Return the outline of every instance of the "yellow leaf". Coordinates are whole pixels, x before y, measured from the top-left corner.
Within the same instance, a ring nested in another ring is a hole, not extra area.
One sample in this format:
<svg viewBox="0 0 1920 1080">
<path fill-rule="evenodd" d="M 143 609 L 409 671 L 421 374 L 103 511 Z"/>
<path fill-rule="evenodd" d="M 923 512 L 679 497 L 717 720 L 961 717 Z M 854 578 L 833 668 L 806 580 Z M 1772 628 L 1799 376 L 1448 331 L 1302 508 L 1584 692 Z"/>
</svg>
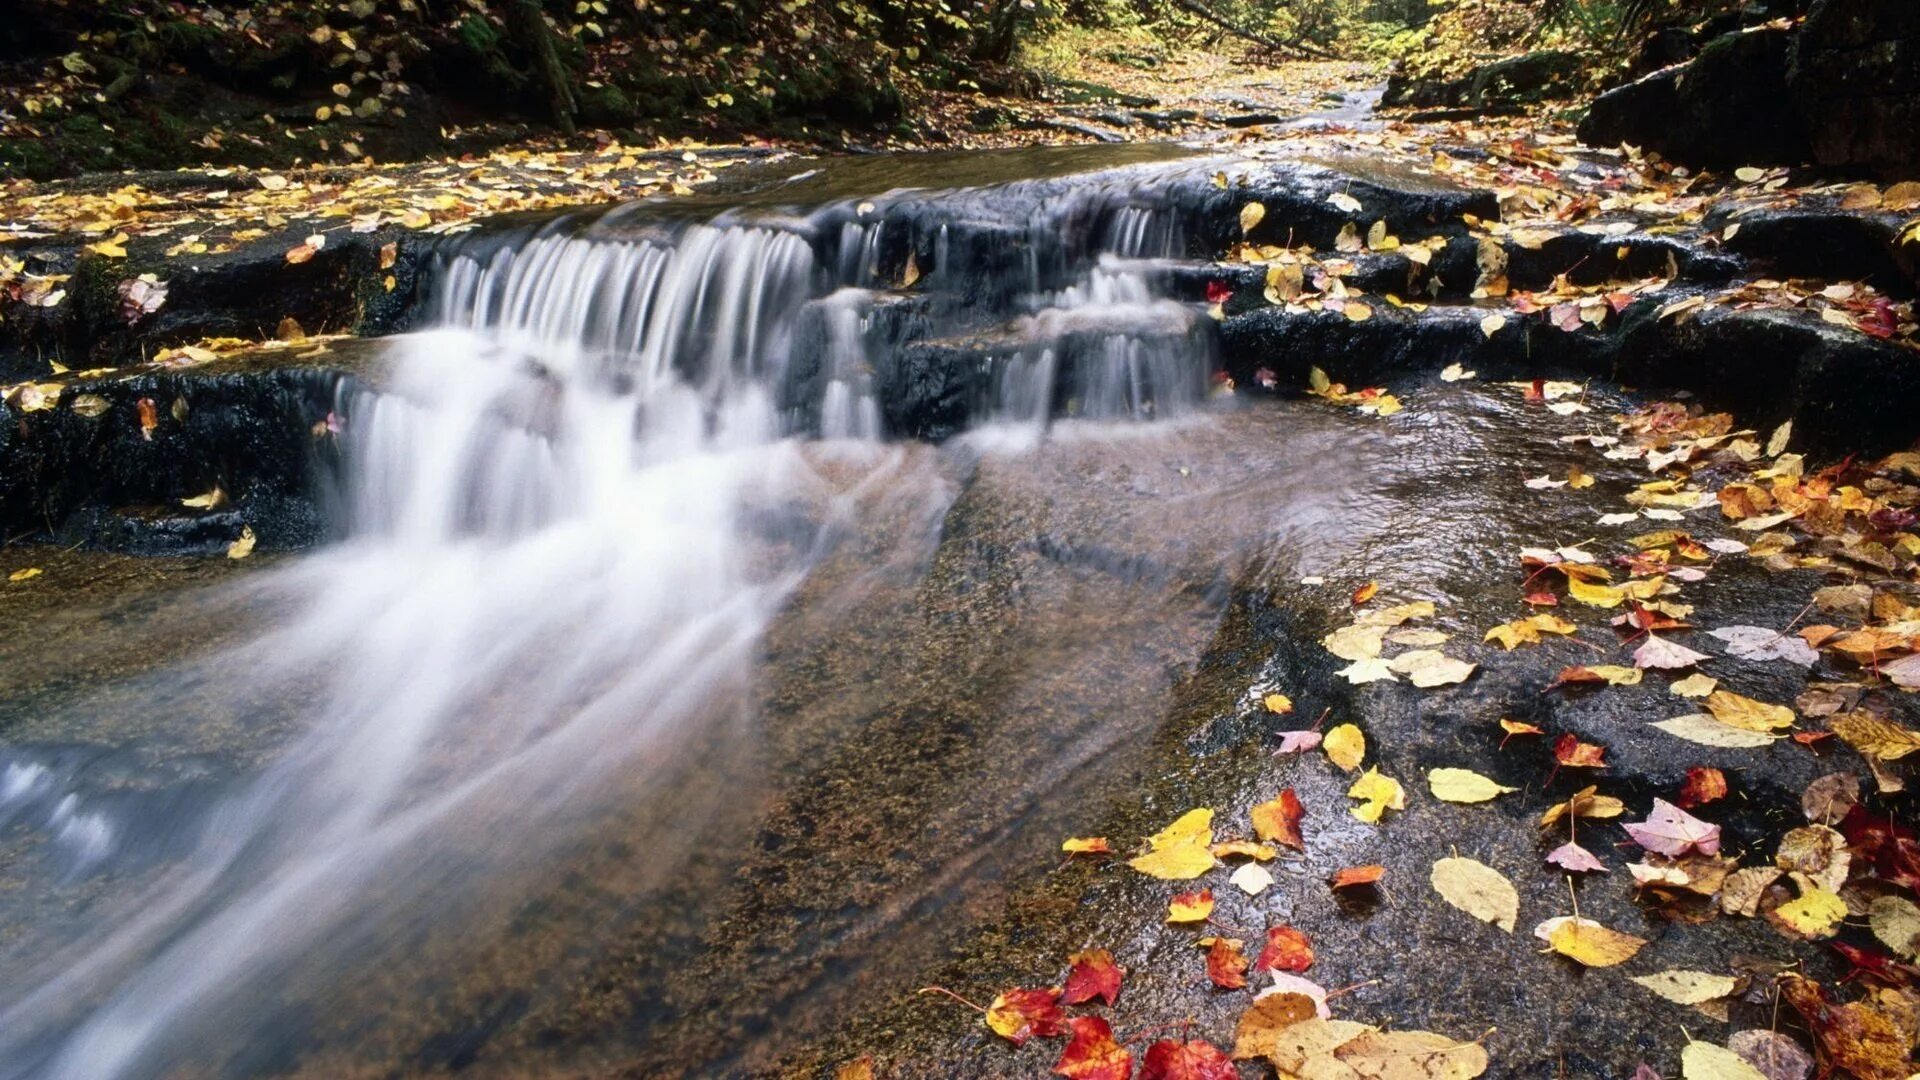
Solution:
<svg viewBox="0 0 1920 1080">
<path fill-rule="evenodd" d="M 1729 726 L 1706 714 L 1691 714 L 1664 721 L 1656 722 L 1651 725 L 1672 735 L 1703 745 L 1727 748 L 1757 748 L 1767 746 L 1782 737 Z"/>
<path fill-rule="evenodd" d="M 227 550 L 227 556 L 231 559 L 242 559 L 247 557 L 253 552 L 256 540 L 255 535 L 249 526 L 244 526 L 241 536 L 230 544 Z"/>
<path fill-rule="evenodd" d="M 1920 908 L 1910 901 L 1897 895 L 1885 895 L 1875 899 L 1869 909 L 1870 926 L 1875 936 L 1893 952 L 1910 960 L 1920 958 Z"/>
<path fill-rule="evenodd" d="M 1203 890 L 1198 892 L 1177 894 L 1169 904 L 1168 923 L 1175 924 L 1204 922 L 1210 917 L 1214 909 L 1215 903 L 1211 890 Z"/>
<path fill-rule="evenodd" d="M 226 501 L 225 493 L 217 486 L 206 494 L 181 500 L 181 506 L 189 508 L 208 509 L 220 506 Z"/>
<path fill-rule="evenodd" d="M 1359 768 L 1364 759 L 1366 747 L 1364 735 L 1358 727 L 1350 723 L 1342 723 L 1327 732 L 1321 745 L 1329 760 L 1345 771 L 1351 772 Z"/>
<path fill-rule="evenodd" d="M 1767 732 L 1794 725 L 1796 717 L 1792 709 L 1785 706 L 1772 705 L 1723 690 L 1715 690 L 1706 699 L 1706 707 L 1716 720 L 1734 727 L 1753 732 Z"/>
<path fill-rule="evenodd" d="M 112 238 L 94 243 L 87 246 L 87 251 L 109 258 L 125 258 L 128 253 L 125 244 L 129 237 L 124 233 L 117 233 Z"/>
<path fill-rule="evenodd" d="M 1453 857 L 1438 860 L 1433 865 L 1430 877 L 1432 887 L 1452 906 L 1510 933 L 1514 932 L 1518 908 L 1518 894 L 1509 880 L 1491 867 L 1472 859 Z"/>
<path fill-rule="evenodd" d="M 1668 689 L 1671 693 L 1684 697 L 1703 698 L 1712 693 L 1718 685 L 1716 678 L 1700 673 L 1697 673 L 1669 684 Z"/>
<path fill-rule="evenodd" d="M 1543 828 L 1551 826 L 1563 817 L 1570 813 L 1578 817 L 1608 819 L 1621 816 L 1626 808 L 1619 798 L 1597 794 L 1597 786 L 1589 786 L 1576 793 L 1566 801 L 1549 808 L 1543 815 L 1540 823 Z"/>
<path fill-rule="evenodd" d="M 1549 613 L 1542 613 L 1496 626 L 1487 632 L 1483 640 L 1499 642 L 1505 649 L 1510 650 L 1522 644 L 1532 644 L 1540 642 L 1542 632 L 1569 636 L 1577 631 L 1576 625 Z"/>
<path fill-rule="evenodd" d="M 1847 916 L 1847 906 L 1840 897 L 1802 878 L 1797 879 L 1802 891 L 1800 896 L 1776 908 L 1773 914 L 1778 920 L 1805 937 L 1816 938 L 1831 936 L 1840 922 Z"/>
<path fill-rule="evenodd" d="M 1647 943 L 1645 939 L 1613 930 L 1593 921 L 1577 916 L 1561 916 L 1542 922 L 1535 930 L 1536 936 L 1546 941 L 1551 949 L 1588 967 L 1611 967 L 1629 960 Z"/>
<path fill-rule="evenodd" d="M 1291 699 L 1280 693 L 1271 693 L 1264 696 L 1262 700 L 1263 705 L 1270 713 L 1279 714 L 1291 713 L 1294 707 Z"/>
<path fill-rule="evenodd" d="M 1483 1047 L 1474 1042 L 1463 1042 L 1425 1031 L 1406 1030 L 1389 1032 L 1370 1030 L 1338 1048 L 1332 1056 L 1346 1071 L 1334 1073 L 1310 1065 L 1304 1075 L 1378 1078 L 1382 1080 L 1471 1080 L 1484 1074 L 1488 1066 L 1488 1058 Z"/>
<path fill-rule="evenodd" d="M 1920 733 L 1909 730 L 1867 712 L 1857 711 L 1833 716 L 1829 721 L 1832 730 L 1843 740 L 1864 756 L 1885 762 L 1898 760 L 1920 749 Z"/>
<path fill-rule="evenodd" d="M 1513 792 L 1516 788 L 1502 785 L 1479 773 L 1461 768 L 1444 767 L 1430 770 L 1428 776 L 1430 790 L 1435 797 L 1444 801 L 1459 803 L 1476 803 L 1488 801 L 1501 794 Z"/>
<path fill-rule="evenodd" d="M 1233 1057 L 1238 1059 L 1267 1058 L 1275 1061 L 1298 1060 L 1334 1049 L 1369 1029 L 1357 1023 L 1319 1020 L 1317 1004 L 1307 994 L 1288 992 L 1267 992 L 1257 997 L 1237 1021 Z M 1332 1028 L 1323 1031 L 1322 1024 Z"/>
<path fill-rule="evenodd" d="M 1768 1080 L 1767 1076 L 1734 1051 L 1716 1045 L 1692 1041 L 1682 1052 L 1682 1080 Z"/>
<path fill-rule="evenodd" d="M 1378 823 L 1387 809 L 1400 810 L 1405 807 L 1405 794 L 1402 785 L 1397 781 L 1378 772 L 1377 768 L 1369 768 L 1348 790 L 1348 796 L 1362 801 L 1362 805 L 1352 807 L 1351 812 L 1356 819 L 1369 823 Z"/>
<path fill-rule="evenodd" d="M 1199 876 L 1212 868 L 1216 862 L 1208 846 L 1214 841 L 1211 827 L 1212 809 L 1202 808 L 1189 811 L 1166 828 L 1148 839 L 1150 849 L 1148 853 L 1130 860 L 1129 865 L 1140 872 L 1164 880 L 1188 880 Z"/>
<path fill-rule="evenodd" d="M 41 575 L 43 570 L 37 567 L 27 567 L 13 572 L 8 575 L 8 582 L 15 583 L 26 581 Z"/>
<path fill-rule="evenodd" d="M 1247 203 L 1240 208 L 1239 219 L 1243 233 L 1250 233 L 1265 216 L 1266 210 L 1263 204 L 1256 201 Z"/>
<path fill-rule="evenodd" d="M 1110 852 L 1110 847 L 1108 841 L 1105 837 L 1074 837 L 1064 840 L 1062 846 L 1062 851 L 1069 854 L 1105 854 Z"/>
<path fill-rule="evenodd" d="M 1739 981 L 1732 977 L 1694 970 L 1671 969 L 1648 975 L 1631 977 L 1631 981 L 1668 1000 L 1682 1005 L 1694 1005 L 1730 995 L 1736 990 Z"/>
<path fill-rule="evenodd" d="M 1373 314 L 1372 308 L 1366 304 L 1356 301 L 1348 301 L 1341 308 L 1342 313 L 1350 320 L 1356 322 L 1367 321 Z"/>
</svg>

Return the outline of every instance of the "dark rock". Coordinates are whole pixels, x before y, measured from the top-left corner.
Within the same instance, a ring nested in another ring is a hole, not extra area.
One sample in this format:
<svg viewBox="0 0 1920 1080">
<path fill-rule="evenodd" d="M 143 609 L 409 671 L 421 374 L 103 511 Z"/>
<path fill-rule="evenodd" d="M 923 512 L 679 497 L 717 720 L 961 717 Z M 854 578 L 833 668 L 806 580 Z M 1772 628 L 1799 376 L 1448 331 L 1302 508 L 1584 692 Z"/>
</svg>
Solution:
<svg viewBox="0 0 1920 1080">
<path fill-rule="evenodd" d="M 1205 117 L 1209 122 L 1229 127 L 1240 128 L 1266 125 L 1279 123 L 1283 118 L 1278 114 L 1267 112 L 1248 112 L 1246 113 L 1208 113 Z"/>
<path fill-rule="evenodd" d="M 1705 224 L 1719 234 L 1736 222 L 1739 230 L 1722 241 L 1724 247 L 1755 262 L 1769 276 L 1779 278 L 1816 278 L 1867 281 L 1882 290 L 1899 295 L 1912 295 L 1920 281 L 1920 249 L 1898 243 L 1903 217 L 1891 213 L 1842 211 L 1832 207 L 1802 206 L 1753 208 L 1734 217 L 1727 207 L 1709 213 Z"/>
<path fill-rule="evenodd" d="M 1711 167 L 1796 163 L 1812 155 L 1805 131 L 1788 103 L 1787 69 L 1794 36 L 1790 30 L 1767 28 L 1724 35 L 1710 43 L 1694 60 L 1613 89 L 1595 99 L 1579 128 L 1579 138 L 1590 145 L 1609 146 L 1631 144 L 1684 164 Z"/>
<path fill-rule="evenodd" d="M 1388 107 L 1418 106 L 1463 108 L 1474 111 L 1530 103 L 1570 94 L 1575 87 L 1581 65 L 1577 55 L 1553 50 L 1541 50 L 1484 64 L 1456 80 L 1410 79 L 1400 72 L 1391 76 L 1381 102 Z"/>
<path fill-rule="evenodd" d="M 1909 176 L 1920 163 L 1920 5 L 1908 0 L 1818 0 L 1802 26 L 1793 52 L 1788 78 L 1794 106 L 1809 135 L 1814 158 L 1822 164 L 1863 166 Z"/>
</svg>

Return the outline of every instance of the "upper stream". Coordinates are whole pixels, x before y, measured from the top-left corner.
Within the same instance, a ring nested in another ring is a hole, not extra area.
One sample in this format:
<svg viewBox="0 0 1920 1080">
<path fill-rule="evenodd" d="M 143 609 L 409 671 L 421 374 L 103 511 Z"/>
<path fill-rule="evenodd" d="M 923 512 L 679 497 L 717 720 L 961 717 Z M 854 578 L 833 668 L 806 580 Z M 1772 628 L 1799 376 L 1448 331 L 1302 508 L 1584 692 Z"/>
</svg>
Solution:
<svg viewBox="0 0 1920 1080">
<path fill-rule="evenodd" d="M 1194 242 L 1177 192 L 1205 183 L 1206 164 L 1132 163 L 1170 152 L 1126 149 L 1095 172 L 1077 151 L 988 162 L 1026 178 L 968 177 L 969 158 L 858 164 L 851 180 L 803 176 L 681 205 L 636 205 L 448 239 L 388 386 L 342 390 L 340 541 L 102 626 L 135 662 L 109 684 L 24 703 L 0 750 L 0 1079 L 399 1075 L 448 1069 L 512 1076 L 630 1068 L 721 1076 L 768 1065 L 789 1041 L 834 1022 L 858 991 L 894 993 L 1022 859 L 1045 858 L 1096 781 L 1142 768 L 1169 694 L 1217 642 L 1233 585 L 1359 508 L 1310 464 L 1374 452 L 1356 436 L 1305 420 L 1280 439 L 1270 419 L 1207 409 L 1215 330 L 1201 305 L 1168 299 L 1159 284 Z"/>
</svg>

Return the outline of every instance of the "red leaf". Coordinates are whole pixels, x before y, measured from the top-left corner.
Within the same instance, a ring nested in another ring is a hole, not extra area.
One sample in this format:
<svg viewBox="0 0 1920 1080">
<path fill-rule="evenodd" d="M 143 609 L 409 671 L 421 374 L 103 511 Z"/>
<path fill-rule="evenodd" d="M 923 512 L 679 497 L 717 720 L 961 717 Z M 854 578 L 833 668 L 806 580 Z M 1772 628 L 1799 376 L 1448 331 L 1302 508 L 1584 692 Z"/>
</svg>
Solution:
<svg viewBox="0 0 1920 1080">
<path fill-rule="evenodd" d="M 1912 985 L 1916 977 L 1920 977 L 1920 969 L 1899 962 L 1889 955 L 1864 949 L 1841 942 L 1831 942 L 1832 947 L 1847 959 L 1852 968 L 1848 978 L 1864 975 L 1878 979 L 1891 986 Z"/>
<path fill-rule="evenodd" d="M 1605 747 L 1598 745 L 1579 742 L 1573 733 L 1564 733 L 1557 740 L 1554 749 L 1555 759 L 1561 766 L 1601 768 L 1605 767 L 1604 757 Z"/>
<path fill-rule="evenodd" d="M 1839 828 L 1856 856 L 1867 860 L 1875 877 L 1903 886 L 1911 891 L 1920 892 L 1920 844 L 1912 830 L 1889 819 L 1875 817 L 1862 807 L 1855 805 L 1842 820 Z"/>
<path fill-rule="evenodd" d="M 1215 280 L 1207 282 L 1206 291 L 1206 299 L 1209 304 L 1218 304 L 1226 302 L 1233 294 L 1232 286 L 1224 281 Z"/>
<path fill-rule="evenodd" d="M 1017 1046 L 1034 1036 L 1051 1037 L 1062 1033 L 1064 1016 L 1059 1003 L 1061 989 L 1049 987 L 1040 989 L 1010 989 L 998 995 L 990 1005 L 984 1019 L 988 1027 Z"/>
<path fill-rule="evenodd" d="M 1114 1004 L 1120 992 L 1124 970 L 1117 966 L 1110 952 L 1102 948 L 1077 953 L 1070 957 L 1070 971 L 1065 981 L 1062 1002 L 1069 1005 L 1081 1004 L 1100 997 L 1109 1005 Z"/>
<path fill-rule="evenodd" d="M 1132 1053 L 1115 1041 L 1108 1021 L 1099 1017 L 1081 1016 L 1070 1019 L 1071 1036 L 1052 1072 L 1076 1080 L 1127 1080 L 1132 1071 Z"/>
<path fill-rule="evenodd" d="M 1352 595 L 1352 604 L 1361 605 L 1369 601 L 1377 594 L 1379 587 L 1378 582 L 1370 581 L 1357 589 Z M 1363 396 L 1368 392 L 1363 391 Z"/>
<path fill-rule="evenodd" d="M 1685 810 L 1718 800 L 1728 794 L 1728 786 L 1724 773 L 1717 768 L 1696 766 L 1689 769 L 1676 799 L 1676 804 Z"/>
<path fill-rule="evenodd" d="M 1331 877 L 1330 884 L 1334 889 L 1375 884 L 1384 876 L 1385 866 L 1377 864 L 1370 864 L 1344 868 L 1338 871 Z"/>
<path fill-rule="evenodd" d="M 1239 1080 L 1239 1075 L 1229 1059 L 1218 1049 L 1204 1040 L 1194 1040 L 1184 1043 L 1170 1039 L 1163 1039 L 1151 1045 L 1145 1053 L 1139 1080 Z"/>
<path fill-rule="evenodd" d="M 1255 964 L 1255 972 L 1277 971 L 1303 972 L 1309 969 L 1314 961 L 1314 955 L 1308 937 L 1296 929 L 1285 925 L 1268 929 L 1265 944 Z"/>
<path fill-rule="evenodd" d="M 1243 988 L 1248 985 L 1245 976 L 1249 963 L 1238 940 L 1216 936 L 1209 947 L 1206 959 L 1208 977 L 1216 987 L 1229 990 Z"/>
</svg>

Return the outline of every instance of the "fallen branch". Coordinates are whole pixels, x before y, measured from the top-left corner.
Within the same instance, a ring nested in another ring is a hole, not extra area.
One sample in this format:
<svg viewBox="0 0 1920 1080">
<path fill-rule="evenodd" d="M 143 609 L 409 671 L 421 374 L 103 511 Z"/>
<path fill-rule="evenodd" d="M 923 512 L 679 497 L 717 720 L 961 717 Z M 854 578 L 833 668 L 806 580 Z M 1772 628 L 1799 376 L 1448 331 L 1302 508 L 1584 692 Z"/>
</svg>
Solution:
<svg viewBox="0 0 1920 1080">
<path fill-rule="evenodd" d="M 1195 0 L 1174 0 L 1176 6 L 1207 21 L 1226 32 L 1270 50 L 1324 59 L 1338 59 L 1332 53 L 1301 41 L 1284 42 L 1241 27 L 1218 15 Z"/>
</svg>

